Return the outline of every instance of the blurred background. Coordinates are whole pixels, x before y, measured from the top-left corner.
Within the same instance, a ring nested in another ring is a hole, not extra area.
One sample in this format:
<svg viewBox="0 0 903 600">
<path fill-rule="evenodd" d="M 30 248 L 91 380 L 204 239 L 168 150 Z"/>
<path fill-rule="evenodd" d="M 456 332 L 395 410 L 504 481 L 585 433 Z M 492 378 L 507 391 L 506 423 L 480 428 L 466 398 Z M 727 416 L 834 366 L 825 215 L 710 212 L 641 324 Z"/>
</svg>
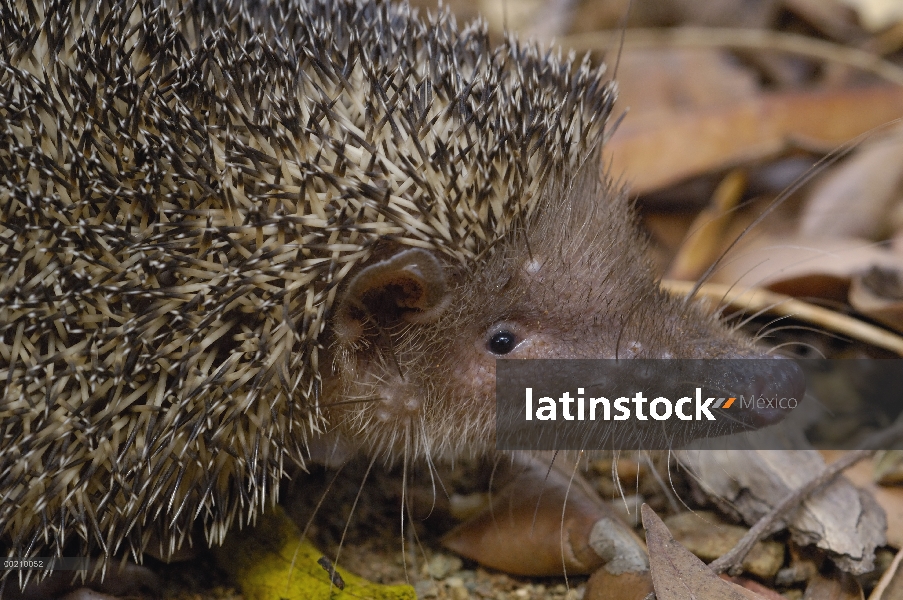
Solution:
<svg viewBox="0 0 903 600">
<path fill-rule="evenodd" d="M 497 0 L 449 0 L 444 3 L 463 22 L 482 16 L 491 37 L 500 42 L 508 32 L 566 52 L 591 53 L 595 61 L 605 61 L 620 90 L 613 119 L 620 122 L 606 146 L 604 169 L 634 196 L 651 242 L 651 253 L 667 281 L 695 281 L 717 264 L 704 280 L 740 292 L 758 288 L 795 297 L 903 333 L 903 127 L 903 0 Z M 437 1 L 414 0 L 420 10 L 437 10 Z M 884 347 L 899 355 L 903 346 L 899 338 Z M 819 340 L 815 353 L 829 350 Z M 723 297 L 726 288 L 712 292 Z"/>
</svg>

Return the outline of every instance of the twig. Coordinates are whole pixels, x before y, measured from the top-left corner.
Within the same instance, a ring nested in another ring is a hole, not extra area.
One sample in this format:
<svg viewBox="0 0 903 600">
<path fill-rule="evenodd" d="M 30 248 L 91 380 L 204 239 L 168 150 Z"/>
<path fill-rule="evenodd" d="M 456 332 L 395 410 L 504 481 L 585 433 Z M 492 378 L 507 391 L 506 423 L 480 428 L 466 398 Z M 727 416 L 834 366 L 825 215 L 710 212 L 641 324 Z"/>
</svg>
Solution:
<svg viewBox="0 0 903 600">
<path fill-rule="evenodd" d="M 712 299 L 721 304 L 727 304 L 750 312 L 761 311 L 780 316 L 788 316 L 817 325 L 825 329 L 895 353 L 903 357 L 903 337 L 881 328 L 843 314 L 780 294 L 762 289 L 754 289 L 744 292 L 723 284 L 706 283 L 701 286 L 696 295 Z M 695 283 L 673 280 L 665 280 L 661 282 L 663 288 L 677 295 L 684 295 L 693 287 Z"/>
<path fill-rule="evenodd" d="M 774 50 L 849 65 L 874 74 L 897 85 L 903 85 L 903 69 L 878 55 L 863 50 L 797 34 L 757 29 L 708 28 L 700 27 L 680 27 L 669 29 L 628 29 L 625 37 L 624 48 L 642 48 L 662 46 L 675 47 L 707 47 L 742 49 Z M 620 38 L 621 32 L 601 31 L 566 36 L 558 40 L 562 46 L 582 50 L 603 50 L 609 48 Z"/>
</svg>

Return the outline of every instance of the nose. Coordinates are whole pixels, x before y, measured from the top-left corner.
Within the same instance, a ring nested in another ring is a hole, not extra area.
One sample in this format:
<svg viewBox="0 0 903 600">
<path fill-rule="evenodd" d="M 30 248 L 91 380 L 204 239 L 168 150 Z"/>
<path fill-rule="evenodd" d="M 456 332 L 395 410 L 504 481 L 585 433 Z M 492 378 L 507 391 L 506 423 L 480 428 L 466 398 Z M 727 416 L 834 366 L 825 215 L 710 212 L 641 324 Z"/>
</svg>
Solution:
<svg viewBox="0 0 903 600">
<path fill-rule="evenodd" d="M 806 379 L 802 369 L 798 363 L 790 359 L 775 356 L 761 359 L 749 359 L 741 361 L 731 361 L 741 363 L 735 368 L 740 371 L 738 379 L 742 382 L 741 389 L 749 390 L 750 399 L 743 395 L 739 409 L 733 416 L 739 423 L 747 427 L 756 429 L 774 424 L 780 421 L 801 402 L 806 389 Z"/>
</svg>

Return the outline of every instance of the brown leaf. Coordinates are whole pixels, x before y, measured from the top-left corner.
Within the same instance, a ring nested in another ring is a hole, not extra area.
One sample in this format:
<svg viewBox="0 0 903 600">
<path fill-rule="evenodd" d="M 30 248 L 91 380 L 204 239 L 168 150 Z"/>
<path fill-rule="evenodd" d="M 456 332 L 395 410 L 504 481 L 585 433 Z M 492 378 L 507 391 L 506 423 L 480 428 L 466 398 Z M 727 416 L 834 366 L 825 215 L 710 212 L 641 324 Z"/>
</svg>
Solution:
<svg viewBox="0 0 903 600">
<path fill-rule="evenodd" d="M 693 176 L 773 155 L 785 149 L 795 139 L 802 139 L 831 148 L 898 117 L 903 100 L 903 88 L 888 85 L 868 88 L 805 92 L 786 92 L 747 97 L 724 106 L 673 110 L 645 111 L 641 114 L 629 113 L 606 147 L 605 161 L 611 161 L 613 175 L 625 177 L 634 193 L 640 194 L 659 189 Z"/>
<path fill-rule="evenodd" d="M 877 239 L 890 233 L 887 229 L 895 202 L 900 200 L 903 181 L 903 128 L 898 127 L 886 135 L 873 137 L 862 144 L 855 153 L 822 177 L 809 195 L 801 212 L 799 233 L 805 237 L 853 237 Z"/>
<path fill-rule="evenodd" d="M 651 575 L 649 571 L 634 573 L 628 572 L 617 574 L 612 573 L 603 568 L 598 570 L 591 576 L 586 585 L 583 600 L 644 600 L 653 590 Z"/>
<path fill-rule="evenodd" d="M 493 504 L 473 519 L 456 527 L 442 540 L 445 546 L 455 552 L 487 566 L 513 574 L 538 576 L 591 573 L 603 564 L 611 573 L 640 572 L 649 569 L 643 543 L 592 490 L 581 478 L 535 462 L 491 499 Z"/>
<path fill-rule="evenodd" d="M 682 450 L 678 454 L 680 462 L 693 473 L 704 492 L 735 511 L 749 524 L 754 523 L 790 493 L 804 484 L 826 466 L 817 451 L 749 450 L 731 450 L 715 452 Z M 802 545 L 812 544 L 829 553 L 835 564 L 847 571 L 860 574 L 873 570 L 875 548 L 885 543 L 886 520 L 871 495 L 856 488 L 841 476 L 805 500 L 799 509 L 791 515 L 789 528 L 793 540 Z"/>
<path fill-rule="evenodd" d="M 779 293 L 801 298 L 822 298 L 839 302 L 847 302 L 851 281 L 854 276 L 875 267 L 903 270 L 903 255 L 881 248 L 866 240 L 792 237 L 773 237 L 762 233 L 754 239 L 747 239 L 743 245 L 727 255 L 713 276 L 712 281 L 732 285 L 740 289 L 763 287 Z"/>
<path fill-rule="evenodd" d="M 696 24 L 717 27 L 731 26 L 736 27 L 759 28 L 764 27 L 773 21 L 779 8 L 780 3 L 774 0 L 711 0 L 701 3 L 697 0 L 669 0 L 673 6 L 672 11 L 676 17 L 676 21 L 683 24 Z"/>
<path fill-rule="evenodd" d="M 903 5 L 891 0 L 842 0 L 842 3 L 848 5 L 856 10 L 860 20 L 865 27 L 873 31 L 879 31 L 903 20 Z"/>
<path fill-rule="evenodd" d="M 657 600 L 765 600 L 763 596 L 720 578 L 716 575 L 700 560 L 674 540 L 666 526 L 650 507 L 644 504 L 642 508 L 643 524 L 646 530 L 646 538 L 649 551 L 652 576 Z"/>
<path fill-rule="evenodd" d="M 710 205 L 700 212 L 690 226 L 689 231 L 671 265 L 667 277 L 677 279 L 694 280 L 701 276 L 713 261 L 717 259 L 724 244 L 724 236 L 737 205 L 741 199 L 746 186 L 746 174 L 740 170 L 733 170 L 725 177 L 714 192 Z"/>
<path fill-rule="evenodd" d="M 635 119 L 643 120 L 646 115 L 664 112 L 673 113 L 730 105 L 757 95 L 758 85 L 754 75 L 747 69 L 739 66 L 722 51 L 701 49 L 660 48 L 656 49 L 636 49 L 623 52 L 618 68 L 619 105 L 628 111 L 625 124 Z"/>
<path fill-rule="evenodd" d="M 864 36 L 862 32 L 854 23 L 849 10 L 841 6 L 839 2 L 820 0 L 784 0 L 785 7 L 825 34 L 830 38 L 848 43 L 861 42 Z"/>
</svg>

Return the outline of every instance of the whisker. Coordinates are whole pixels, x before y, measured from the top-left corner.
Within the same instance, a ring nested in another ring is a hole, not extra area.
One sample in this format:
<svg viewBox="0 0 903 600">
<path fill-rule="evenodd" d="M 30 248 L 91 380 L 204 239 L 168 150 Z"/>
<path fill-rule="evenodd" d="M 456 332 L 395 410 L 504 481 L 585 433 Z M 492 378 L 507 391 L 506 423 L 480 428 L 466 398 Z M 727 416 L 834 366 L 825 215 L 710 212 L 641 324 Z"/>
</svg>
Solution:
<svg viewBox="0 0 903 600">
<path fill-rule="evenodd" d="M 674 464 L 678 467 L 683 467 L 683 465 L 670 448 L 667 452 L 668 456 L 667 465 L 668 478 L 671 488 L 675 493 L 675 499 L 679 500 L 681 505 L 688 511 L 693 510 L 676 491 L 676 486 L 673 479 L 671 470 L 672 456 L 674 460 Z"/>
<path fill-rule="evenodd" d="M 749 315 L 731 327 L 731 331 L 735 333 L 741 330 L 741 329 L 760 317 L 768 313 L 781 304 L 781 302 L 774 302 Z M 790 315 L 783 315 L 775 318 L 763 327 L 767 327 L 770 324 L 790 317 Z"/>
<path fill-rule="evenodd" d="M 437 480 L 445 496 L 450 499 L 450 496 L 436 468 L 432 459 L 432 453 L 428 447 L 424 447 L 424 454 L 431 483 L 432 497 L 432 503 L 429 511 L 424 520 L 429 518 L 432 514 L 435 508 L 437 495 L 436 490 L 436 486 Z M 424 427 L 421 427 L 422 433 L 421 432 L 422 439 L 427 439 L 427 435 Z"/>
<path fill-rule="evenodd" d="M 420 551 L 424 564 L 428 563 L 428 557 L 427 557 L 425 544 L 421 540 L 416 530 L 416 527 L 412 526 L 408 529 L 414 540 L 414 546 Z M 409 502 L 407 504 L 403 504 L 408 512 L 408 519 L 413 525 L 414 519 L 413 512 Z M 429 577 L 433 578 L 431 573 Z M 403 494 L 404 496 L 404 489 Z"/>
<path fill-rule="evenodd" d="M 405 513 L 407 502 L 407 486 L 409 463 L 409 458 L 411 450 L 410 422 L 405 427 L 405 440 L 402 477 L 401 521 L 400 524 L 402 548 L 402 556 L 403 566 L 406 582 L 410 581 L 407 562 L 407 552 L 405 548 Z"/>
<path fill-rule="evenodd" d="M 322 505 L 337 479 L 344 468 L 345 464 L 341 464 L 336 470 L 314 508 L 303 529 L 300 536 L 291 560 L 286 581 L 285 597 L 289 597 L 289 593 L 292 571 L 294 570 L 296 563 L 302 544 L 306 538 L 308 532 Z"/>
<path fill-rule="evenodd" d="M 655 466 L 649 452 L 643 452 L 641 455 L 649 468 L 655 480 L 666 497 L 672 510 L 675 514 L 680 512 L 680 508 L 674 495 L 668 487 Z"/>
<path fill-rule="evenodd" d="M 545 491 L 545 485 L 548 480 L 555 461 L 559 454 L 559 450 L 554 450 L 552 457 L 550 461 L 543 481 L 543 485 L 537 498 L 532 521 L 531 526 L 531 536 L 535 531 L 535 526 L 538 518 L 538 514 L 542 497 Z"/>
<path fill-rule="evenodd" d="M 754 339 L 757 341 L 771 335 L 772 333 L 782 331 L 803 331 L 815 333 L 827 339 L 848 343 L 854 343 L 854 340 L 848 337 L 823 328 L 808 326 L 800 324 L 793 324 L 780 327 L 776 327 L 765 332 L 760 336 L 757 335 Z M 811 344 L 804 344 L 803 342 L 795 340 L 787 343 L 797 342 L 801 345 L 811 346 Z"/>
<path fill-rule="evenodd" d="M 782 330 L 786 328 L 791 328 L 795 325 L 787 325 L 780 327 L 772 327 L 777 323 L 789 319 L 791 315 L 781 315 L 770 320 L 759 328 L 753 336 L 753 339 L 757 341 L 763 338 L 764 336 L 773 332 Z M 744 324 L 750 322 L 750 319 L 746 319 Z"/>
<path fill-rule="evenodd" d="M 564 579 L 566 589 L 570 589 L 565 556 L 565 518 L 569 494 L 581 462 L 580 455 L 581 451 L 574 463 L 574 467 L 571 474 L 565 493 L 564 499 L 562 505 L 561 517 L 559 531 L 560 546 L 561 554 L 562 568 Z"/>
<path fill-rule="evenodd" d="M 790 341 L 772 347 L 768 352 L 770 353 L 780 349 L 784 347 L 792 346 L 797 345 L 795 346 L 807 347 L 811 349 L 819 355 L 823 359 L 827 358 L 821 351 L 819 348 L 812 344 L 804 342 L 798 341 Z"/>
<path fill-rule="evenodd" d="M 497 454 L 495 461 L 494 459 L 493 464 L 490 474 L 488 485 L 489 492 L 488 497 L 488 508 L 492 520 L 493 526 L 498 527 L 496 520 L 493 500 L 494 496 L 492 490 L 498 466 L 499 466 L 500 458 Z M 514 459 L 514 455 L 513 454 L 510 459 L 513 463 Z"/>
<path fill-rule="evenodd" d="M 618 449 L 613 456 L 611 468 L 613 482 L 622 501 L 624 503 L 625 509 L 628 515 L 633 514 L 627 501 L 626 495 L 618 475 L 618 462 L 620 459 L 621 453 Z"/>
<path fill-rule="evenodd" d="M 344 546 L 344 542 L 350 526 L 352 518 L 371 470 L 375 463 L 377 456 L 374 454 L 369 463 L 361 482 L 359 486 L 347 518 L 333 562 L 334 566 L 339 566 L 339 561 L 341 552 Z M 330 585 L 330 597 L 332 593 L 333 584 L 331 580 Z"/>
</svg>

